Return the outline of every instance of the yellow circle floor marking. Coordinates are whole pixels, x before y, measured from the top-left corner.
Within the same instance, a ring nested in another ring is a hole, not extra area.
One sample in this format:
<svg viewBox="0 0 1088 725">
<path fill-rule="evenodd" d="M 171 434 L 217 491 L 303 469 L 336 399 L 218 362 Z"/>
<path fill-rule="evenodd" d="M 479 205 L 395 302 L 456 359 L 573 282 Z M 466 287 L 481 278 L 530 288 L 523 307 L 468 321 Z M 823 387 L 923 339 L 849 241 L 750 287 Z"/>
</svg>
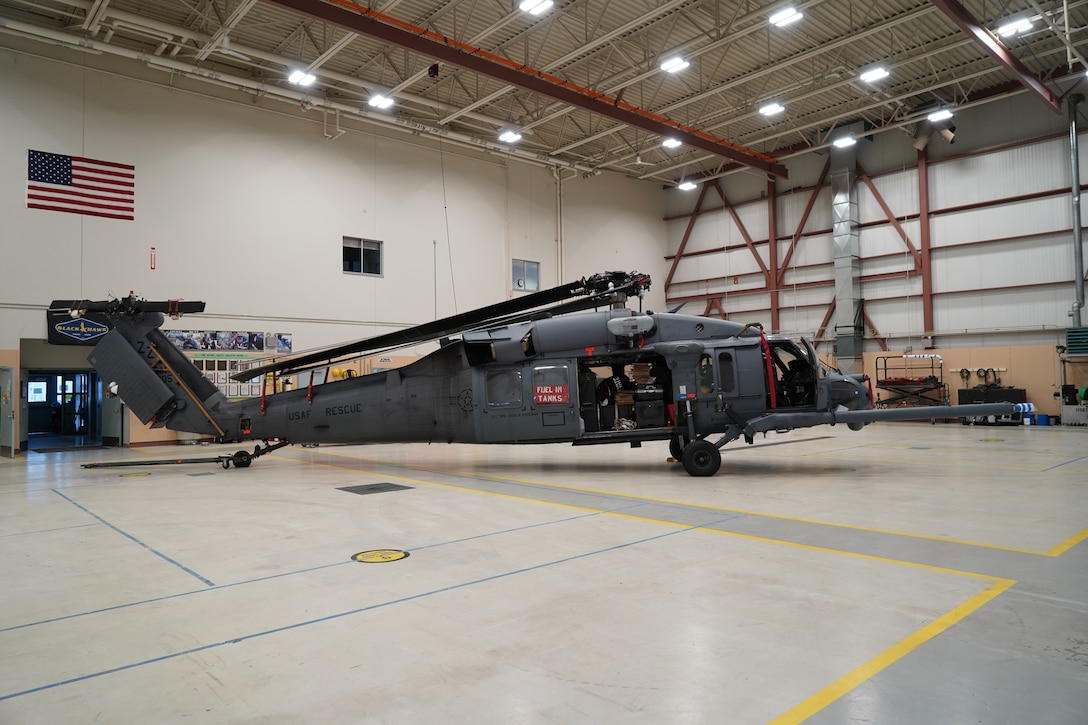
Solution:
<svg viewBox="0 0 1088 725">
<path fill-rule="evenodd" d="M 400 560 L 409 557 L 409 552 L 391 549 L 367 550 L 356 554 L 351 557 L 352 560 L 364 563 L 383 563 Z"/>
</svg>

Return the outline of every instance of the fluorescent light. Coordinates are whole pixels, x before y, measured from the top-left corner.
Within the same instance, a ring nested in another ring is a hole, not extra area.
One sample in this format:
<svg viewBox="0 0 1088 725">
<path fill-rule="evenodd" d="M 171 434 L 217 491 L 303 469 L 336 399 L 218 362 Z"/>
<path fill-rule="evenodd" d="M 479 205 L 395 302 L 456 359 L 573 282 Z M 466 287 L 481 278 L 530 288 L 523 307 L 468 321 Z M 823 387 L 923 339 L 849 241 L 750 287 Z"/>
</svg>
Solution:
<svg viewBox="0 0 1088 725">
<path fill-rule="evenodd" d="M 859 77 L 863 82 L 870 83 L 880 80 L 889 76 L 889 72 L 883 66 L 878 66 L 866 70 L 861 73 Z"/>
<path fill-rule="evenodd" d="M 688 191 L 697 188 L 697 184 L 689 180 L 686 180 L 677 185 L 677 189 L 684 191 Z"/>
<path fill-rule="evenodd" d="M 845 148 L 854 145 L 857 141 L 851 136 L 846 136 L 837 138 L 833 141 L 833 145 L 838 148 Z"/>
<path fill-rule="evenodd" d="M 675 138 L 670 137 L 663 140 L 661 145 L 667 148 L 676 148 L 682 145 L 681 141 Z"/>
<path fill-rule="evenodd" d="M 1002 37 L 1009 37 L 1014 35 L 1023 33 L 1031 29 L 1033 26 L 1032 22 L 1026 18 L 1022 18 L 1002 25 L 997 29 L 997 34 Z"/>
<path fill-rule="evenodd" d="M 785 110 L 784 106 L 776 102 L 770 102 L 759 108 L 759 113 L 765 116 L 770 116 L 778 114 Z"/>
<path fill-rule="evenodd" d="M 661 70 L 670 73 L 675 73 L 688 67 L 689 67 L 690 63 L 684 59 L 678 56 L 673 57 L 668 59 L 660 65 Z"/>
<path fill-rule="evenodd" d="M 778 27 L 783 27 L 803 18 L 803 14 L 792 7 L 788 7 L 773 14 L 769 18 L 769 22 Z"/>
<path fill-rule="evenodd" d="M 524 0 L 519 4 L 519 9 L 533 15 L 539 15 L 552 7 L 554 3 L 553 0 Z"/>
<path fill-rule="evenodd" d="M 941 109 L 928 114 L 927 119 L 931 122 L 939 122 L 951 118 L 953 115 L 952 111 L 945 109 Z"/>
<path fill-rule="evenodd" d="M 314 75 L 301 70 L 293 70 L 288 78 L 290 83 L 302 86 L 310 86 L 315 82 L 316 78 Z"/>
<path fill-rule="evenodd" d="M 521 134 L 512 130 L 505 130 L 498 136 L 499 140 L 505 143 L 516 143 L 522 138 Z"/>
<path fill-rule="evenodd" d="M 394 99 L 380 94 L 376 94 L 371 96 L 368 102 L 368 105 L 381 109 L 386 109 L 390 107 L 394 104 Z"/>
</svg>

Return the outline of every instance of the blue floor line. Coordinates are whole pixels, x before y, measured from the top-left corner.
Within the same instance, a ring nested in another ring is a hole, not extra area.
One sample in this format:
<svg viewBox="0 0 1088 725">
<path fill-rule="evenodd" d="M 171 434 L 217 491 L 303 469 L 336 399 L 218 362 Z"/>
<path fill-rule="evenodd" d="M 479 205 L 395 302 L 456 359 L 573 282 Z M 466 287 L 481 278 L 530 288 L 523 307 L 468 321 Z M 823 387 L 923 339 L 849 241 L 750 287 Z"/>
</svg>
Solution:
<svg viewBox="0 0 1088 725">
<path fill-rule="evenodd" d="M 178 562 L 107 521 L 67 496 L 59 490 L 54 489 L 53 492 L 71 503 L 75 506 L 111 529 L 134 542 L 159 557 L 196 578 L 210 587 L 215 586 L 213 582 Z"/>
<path fill-rule="evenodd" d="M 151 598 L 88 611 L 75 613 L 27 623 L 0 628 L 0 633 L 41 625 L 163 601 L 250 584 L 316 571 L 328 568 L 358 563 L 349 559 L 341 561 L 241 581 Z M 610 511 L 590 513 L 493 532 L 476 536 L 424 545 L 410 550 L 417 551 L 475 539 L 504 534 L 599 515 Z M 622 507 L 613 511 L 621 511 L 641 505 Z"/>
<path fill-rule="evenodd" d="M 1050 467 L 1042 470 L 1041 472 L 1046 472 L 1074 463 L 1088 459 L 1088 456 L 1081 456 Z"/>
<path fill-rule="evenodd" d="M 100 523 L 89 523 L 87 524 L 59 527 L 48 529 L 13 533 L 0 535 L 0 539 L 12 537 L 48 533 L 59 531 L 65 531 L 75 529 L 98 526 Z"/>
<path fill-rule="evenodd" d="M 79 682 L 208 650 L 230 644 L 235 644 L 262 637 L 301 628 L 420 599 L 431 596 L 501 579 L 582 559 L 677 535 L 720 523 L 716 521 L 697 526 L 688 527 L 629 542 L 544 563 L 449 586 L 351 610 L 246 635 L 96 672 L 1 696 L 0 702 Z"/>
<path fill-rule="evenodd" d="M 598 516 L 603 513 L 613 513 L 639 507 L 646 504 L 636 504 L 613 509 L 588 513 L 566 518 L 518 527 L 442 542 L 415 547 L 411 551 L 416 551 L 444 546 L 502 534 L 509 533 L 576 520 L 589 517 Z"/>
</svg>

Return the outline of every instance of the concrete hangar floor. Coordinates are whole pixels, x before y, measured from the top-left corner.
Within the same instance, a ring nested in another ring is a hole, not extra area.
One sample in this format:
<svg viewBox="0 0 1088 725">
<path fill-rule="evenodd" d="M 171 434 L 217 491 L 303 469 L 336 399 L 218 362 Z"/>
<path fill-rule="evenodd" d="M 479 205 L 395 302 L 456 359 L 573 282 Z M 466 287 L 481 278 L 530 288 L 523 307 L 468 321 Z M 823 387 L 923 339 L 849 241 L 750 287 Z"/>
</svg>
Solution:
<svg viewBox="0 0 1088 725">
<path fill-rule="evenodd" d="M 726 449 L 724 469 L 712 479 L 692 479 L 668 459 L 664 442 L 630 447 L 388 445 L 282 449 L 244 470 L 209 464 L 82 469 L 80 462 L 205 456 L 217 446 L 46 453 L 0 463 L 0 722 L 495 723 L 1033 723 L 1088 723 L 1088 465 L 1084 429 L 934 425 L 922 423 L 808 429 Z"/>
</svg>

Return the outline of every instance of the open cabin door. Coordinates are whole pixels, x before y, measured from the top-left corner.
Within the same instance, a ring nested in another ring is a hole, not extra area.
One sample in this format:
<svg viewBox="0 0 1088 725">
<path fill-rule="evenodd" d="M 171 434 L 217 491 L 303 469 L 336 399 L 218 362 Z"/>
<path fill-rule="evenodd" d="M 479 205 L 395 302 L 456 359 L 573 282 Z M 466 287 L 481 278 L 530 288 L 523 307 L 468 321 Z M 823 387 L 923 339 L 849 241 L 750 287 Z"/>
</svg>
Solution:
<svg viewBox="0 0 1088 725">
<path fill-rule="evenodd" d="M 487 365 L 474 370 L 476 398 L 477 430 L 480 440 L 486 442 L 522 442 L 556 440 L 571 440 L 579 435 L 581 423 L 577 393 L 577 367 L 574 360 L 550 360 L 514 365 Z"/>
</svg>

